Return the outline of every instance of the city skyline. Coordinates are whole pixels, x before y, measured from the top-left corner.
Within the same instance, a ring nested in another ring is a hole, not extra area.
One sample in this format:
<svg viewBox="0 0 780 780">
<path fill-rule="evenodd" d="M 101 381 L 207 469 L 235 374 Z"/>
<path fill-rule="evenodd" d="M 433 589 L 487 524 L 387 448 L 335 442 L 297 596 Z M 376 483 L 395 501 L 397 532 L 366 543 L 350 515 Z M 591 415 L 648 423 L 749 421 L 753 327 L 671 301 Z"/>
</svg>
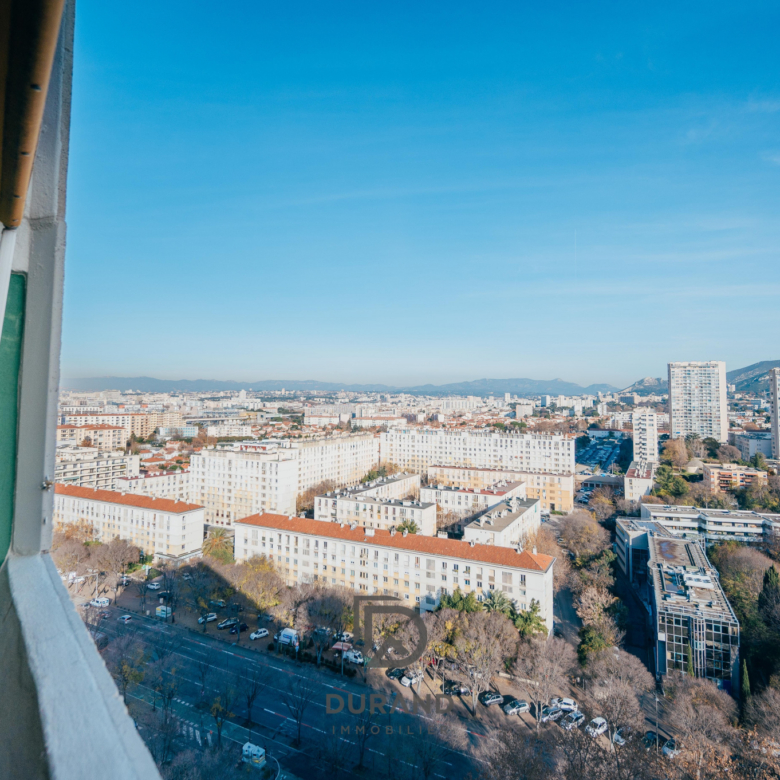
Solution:
<svg viewBox="0 0 780 780">
<path fill-rule="evenodd" d="M 502 376 L 559 377 L 584 385 L 602 381 L 622 387 L 644 376 L 664 376 L 667 361 L 717 359 L 737 368 L 767 357 L 762 345 L 744 342 L 745 323 L 763 333 L 779 329 L 780 265 L 777 261 L 780 98 L 774 83 L 776 9 L 713 7 L 630 9 L 531 9 L 450 7 L 447 15 L 400 4 L 391 16 L 357 4 L 334 8 L 270 9 L 239 3 L 233 16 L 206 15 L 205 8 L 174 2 L 154 10 L 154 25 L 116 5 L 86 4 L 79 9 L 68 209 L 69 226 L 62 362 L 64 376 L 137 375 L 247 379 L 285 376 L 405 385 Z M 705 313 L 717 318 L 717 326 L 702 327 Z M 595 360 L 594 342 L 606 353 Z"/>
</svg>

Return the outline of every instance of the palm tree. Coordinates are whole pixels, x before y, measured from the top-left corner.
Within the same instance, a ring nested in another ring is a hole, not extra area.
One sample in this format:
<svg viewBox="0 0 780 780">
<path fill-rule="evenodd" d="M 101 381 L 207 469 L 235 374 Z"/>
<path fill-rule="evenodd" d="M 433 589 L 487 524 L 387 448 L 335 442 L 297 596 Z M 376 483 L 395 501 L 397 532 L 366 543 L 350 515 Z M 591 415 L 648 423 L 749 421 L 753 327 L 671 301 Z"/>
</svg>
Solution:
<svg viewBox="0 0 780 780">
<path fill-rule="evenodd" d="M 509 617 L 513 611 L 513 604 L 503 592 L 492 590 L 483 602 L 483 608 L 488 612 L 498 612 Z"/>
<path fill-rule="evenodd" d="M 546 636 L 549 633 L 546 625 L 540 614 L 540 603 L 536 600 L 532 600 L 529 610 L 521 610 L 517 612 L 514 621 L 515 626 L 518 630 L 521 637 L 525 639 L 530 639 L 536 634 L 540 633 Z"/>
<path fill-rule="evenodd" d="M 406 531 L 410 534 L 416 534 L 419 532 L 419 528 L 415 522 L 415 521 L 406 519 L 397 526 L 397 530 L 401 532 Z"/>
<path fill-rule="evenodd" d="M 232 562 L 233 554 L 233 541 L 231 537 L 224 528 L 213 528 L 210 532 L 208 537 L 204 542 L 202 548 L 203 554 L 210 556 L 223 562 Z"/>
</svg>

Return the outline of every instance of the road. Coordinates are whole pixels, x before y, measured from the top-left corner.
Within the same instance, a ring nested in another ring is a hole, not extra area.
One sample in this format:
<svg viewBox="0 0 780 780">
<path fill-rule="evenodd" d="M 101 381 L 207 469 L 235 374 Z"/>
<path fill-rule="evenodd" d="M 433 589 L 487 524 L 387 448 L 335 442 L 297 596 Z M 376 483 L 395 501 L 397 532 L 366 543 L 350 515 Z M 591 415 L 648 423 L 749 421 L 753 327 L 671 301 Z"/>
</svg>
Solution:
<svg viewBox="0 0 780 780">
<path fill-rule="evenodd" d="M 348 680 L 329 670 L 318 671 L 312 664 L 302 664 L 267 653 L 235 646 L 150 617 L 135 614 L 126 626 L 116 619 L 124 610 L 113 608 L 98 629 L 110 639 L 130 632 L 151 650 L 162 635 L 176 637 L 178 641 L 174 654 L 180 665 L 175 674 L 181 683 L 172 709 L 180 722 L 179 738 L 201 746 L 212 744 L 216 737 L 213 719 L 196 706 L 201 699 L 199 675 L 200 667 L 206 665 L 214 672 L 235 673 L 252 669 L 264 670 L 267 684 L 256 700 L 251 713 L 252 731 L 242 725 L 249 721 L 245 700 L 239 699 L 232 708 L 235 717 L 224 726 L 223 739 L 239 744 L 251 741 L 260 744 L 279 760 L 285 770 L 308 778 L 313 777 L 311 757 L 303 753 L 329 735 L 340 735 L 343 727 L 351 726 L 344 739 L 354 741 L 355 718 L 347 713 L 350 701 L 357 709 L 361 695 L 380 692 L 402 696 L 410 710 L 418 694 L 386 678 L 382 670 L 371 670 L 366 681 L 356 678 Z M 479 704 L 480 718 L 476 720 L 458 697 L 452 697 L 449 714 L 460 735 L 460 745 L 443 753 L 436 776 L 454 778 L 477 773 L 479 760 L 473 755 L 484 739 L 493 739 L 490 726 L 505 725 L 508 717 L 496 706 L 486 708 Z M 297 750 L 292 744 L 296 725 L 284 703 L 290 679 L 303 676 L 315 685 L 316 693 L 303 718 L 302 750 Z M 427 737 L 429 716 L 396 712 L 389 722 L 387 716 L 379 720 L 382 730 L 391 721 L 396 736 L 411 740 Z M 369 759 L 379 765 L 388 761 L 387 744 L 380 736 L 368 740 Z M 326 713 L 327 694 L 342 696 L 345 702 L 344 712 L 338 715 Z M 151 705 L 154 693 L 142 683 L 131 689 L 128 696 Z M 419 691 L 423 698 L 441 691 L 439 685 L 427 675 Z M 508 718 L 511 727 L 534 729 L 533 718 L 526 716 Z M 219 694 L 215 673 L 207 683 L 211 699 Z M 521 696 L 502 679 L 498 686 L 501 692 Z"/>
</svg>

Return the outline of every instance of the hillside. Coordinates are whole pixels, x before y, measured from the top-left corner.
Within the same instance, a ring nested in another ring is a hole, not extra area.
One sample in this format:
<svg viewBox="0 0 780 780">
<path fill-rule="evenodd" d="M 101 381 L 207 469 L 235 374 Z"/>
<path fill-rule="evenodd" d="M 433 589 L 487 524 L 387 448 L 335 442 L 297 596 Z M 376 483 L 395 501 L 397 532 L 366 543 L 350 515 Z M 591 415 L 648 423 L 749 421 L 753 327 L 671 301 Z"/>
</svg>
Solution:
<svg viewBox="0 0 780 780">
<path fill-rule="evenodd" d="M 769 384 L 768 373 L 770 369 L 780 367 L 780 360 L 762 361 L 743 368 L 727 372 L 727 380 L 730 384 L 734 384 L 737 392 L 751 392 L 756 393 L 768 390 Z"/>
</svg>

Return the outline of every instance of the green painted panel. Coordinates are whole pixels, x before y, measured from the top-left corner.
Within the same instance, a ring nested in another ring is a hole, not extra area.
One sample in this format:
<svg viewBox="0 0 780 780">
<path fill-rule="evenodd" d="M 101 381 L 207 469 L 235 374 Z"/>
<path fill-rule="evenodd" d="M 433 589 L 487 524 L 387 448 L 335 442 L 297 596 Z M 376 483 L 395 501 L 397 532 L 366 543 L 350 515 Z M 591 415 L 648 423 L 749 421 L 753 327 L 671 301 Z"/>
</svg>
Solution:
<svg viewBox="0 0 780 780">
<path fill-rule="evenodd" d="M 0 564 L 4 560 L 10 545 L 13 519 L 16 464 L 19 379 L 24 321 L 26 279 L 24 275 L 12 273 L 0 341 Z"/>
</svg>

